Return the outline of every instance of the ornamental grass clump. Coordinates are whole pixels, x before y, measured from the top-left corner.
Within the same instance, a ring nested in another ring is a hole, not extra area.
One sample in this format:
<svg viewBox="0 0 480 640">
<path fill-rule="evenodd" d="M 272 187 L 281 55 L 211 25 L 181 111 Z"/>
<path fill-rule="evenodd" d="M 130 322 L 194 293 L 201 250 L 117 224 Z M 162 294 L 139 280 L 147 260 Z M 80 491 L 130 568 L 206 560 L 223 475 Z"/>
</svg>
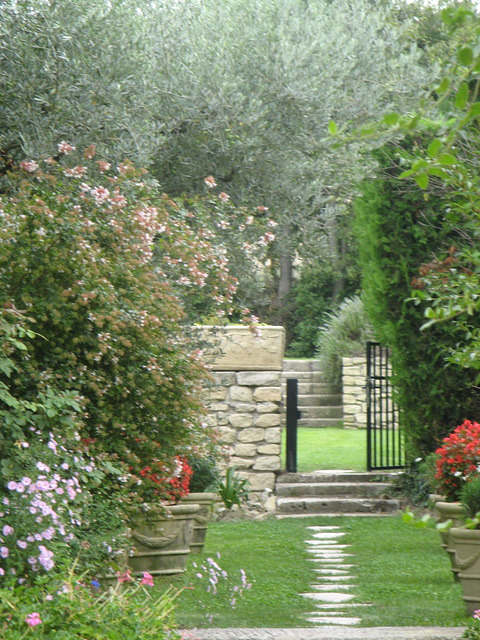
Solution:
<svg viewBox="0 0 480 640">
<path fill-rule="evenodd" d="M 435 477 L 437 491 L 451 502 L 460 500 L 462 488 L 471 480 L 480 475 L 480 424 L 466 420 L 449 435 L 443 441 L 443 445 L 435 451 L 437 456 Z"/>
</svg>

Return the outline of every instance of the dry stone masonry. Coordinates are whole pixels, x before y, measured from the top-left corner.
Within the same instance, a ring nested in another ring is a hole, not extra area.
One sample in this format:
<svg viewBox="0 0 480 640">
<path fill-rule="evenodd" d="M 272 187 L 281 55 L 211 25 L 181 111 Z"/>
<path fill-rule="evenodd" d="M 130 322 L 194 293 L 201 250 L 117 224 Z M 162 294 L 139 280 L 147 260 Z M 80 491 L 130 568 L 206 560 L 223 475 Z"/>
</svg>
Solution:
<svg viewBox="0 0 480 640">
<path fill-rule="evenodd" d="M 231 466 L 235 465 L 242 477 L 248 478 L 251 486 L 253 497 L 268 503 L 267 497 L 273 494 L 276 474 L 281 468 L 281 416 L 282 396 L 281 377 L 285 339 L 284 327 L 261 327 L 262 339 L 255 339 L 246 327 L 225 327 L 221 336 L 220 355 L 213 359 L 211 367 L 214 381 L 207 393 L 209 412 L 208 419 L 211 426 L 217 428 L 221 443 L 228 447 L 231 457 Z M 273 497 L 270 501 L 273 509 L 275 504 Z"/>
<path fill-rule="evenodd" d="M 343 423 L 344 427 L 357 428 L 366 427 L 367 416 L 366 397 L 366 360 L 365 355 L 357 357 L 342 358 L 342 376 L 343 398 Z"/>
</svg>

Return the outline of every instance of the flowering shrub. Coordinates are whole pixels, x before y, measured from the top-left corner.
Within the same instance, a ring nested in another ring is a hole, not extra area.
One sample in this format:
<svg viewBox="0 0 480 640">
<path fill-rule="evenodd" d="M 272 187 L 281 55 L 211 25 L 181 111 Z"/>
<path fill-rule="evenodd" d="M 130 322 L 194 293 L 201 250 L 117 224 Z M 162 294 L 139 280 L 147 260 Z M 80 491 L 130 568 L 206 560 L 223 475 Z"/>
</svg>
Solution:
<svg viewBox="0 0 480 640">
<path fill-rule="evenodd" d="M 480 609 L 473 612 L 473 617 L 468 621 L 468 625 L 462 637 L 468 640 L 480 640 Z"/>
<path fill-rule="evenodd" d="M 55 159 L 25 160 L 18 171 L 9 175 L 9 192 L 0 196 L 0 307 L 18 317 L 21 309 L 34 323 L 35 331 L 24 331 L 20 350 L 10 341 L 9 368 L 0 370 L 0 380 L 10 395 L 0 408 L 9 418 L 5 437 L 2 433 L 6 463 L 1 470 L 4 485 L 16 467 L 7 461 L 15 458 L 17 441 L 29 442 L 29 424 L 34 423 L 44 435 L 52 431 L 51 408 L 58 419 L 69 420 L 68 431 L 80 433 L 79 447 L 95 460 L 104 475 L 101 487 L 125 495 L 135 503 L 172 497 L 172 493 L 187 489 L 176 485 L 176 456 L 187 454 L 208 431 L 200 418 L 204 409 L 199 390 L 207 374 L 194 343 L 184 327 L 186 299 L 192 310 L 205 306 L 217 315 L 227 315 L 233 311 L 236 280 L 229 274 L 227 252 L 214 231 L 203 226 L 209 211 L 208 201 L 195 212 L 195 202 L 188 209 L 161 195 L 149 184 L 145 173 L 126 162 L 115 165 L 96 157 L 92 146 L 79 155 L 70 143 L 61 142 Z M 9 402 L 36 403 L 52 394 L 41 426 L 35 416 L 35 406 L 24 419 Z M 233 210 L 227 198 L 212 198 L 218 204 L 210 223 L 224 206 L 225 225 Z M 241 316 L 247 324 L 255 320 L 247 310 Z M 174 482 L 156 482 L 167 477 Z"/>
<path fill-rule="evenodd" d="M 437 455 L 435 480 L 436 479 L 438 492 L 445 496 L 448 501 L 454 501 L 459 500 L 462 487 L 472 478 L 480 475 L 480 423 L 465 420 L 463 424 L 459 425 L 448 437 L 443 440 L 443 445 L 435 451 Z"/>
<path fill-rule="evenodd" d="M 126 640 L 163 640 L 171 636 L 169 630 L 173 627 L 172 614 L 176 593 L 172 588 L 160 592 L 154 585 L 152 576 L 148 574 L 137 580 L 131 579 L 119 580 L 114 588 L 102 590 L 98 581 L 87 574 L 76 573 L 76 564 L 72 563 L 67 569 L 39 579 L 36 586 L 0 589 L 0 618 L 2 622 L 2 640 L 19 640 L 32 634 L 39 639 L 50 640 L 57 637 L 66 640 L 109 638 L 122 638 Z"/>
</svg>

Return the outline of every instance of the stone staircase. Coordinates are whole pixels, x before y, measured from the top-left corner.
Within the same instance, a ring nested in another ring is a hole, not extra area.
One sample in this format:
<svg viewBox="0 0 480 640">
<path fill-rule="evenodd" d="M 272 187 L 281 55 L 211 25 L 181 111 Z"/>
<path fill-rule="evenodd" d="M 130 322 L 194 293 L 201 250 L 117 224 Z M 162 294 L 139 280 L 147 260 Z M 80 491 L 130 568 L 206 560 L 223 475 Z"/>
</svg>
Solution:
<svg viewBox="0 0 480 640">
<path fill-rule="evenodd" d="M 317 471 L 304 474 L 285 473 L 277 476 L 276 483 L 277 518 L 315 516 L 352 515 L 386 515 L 398 513 L 400 507 L 399 500 L 388 497 L 388 491 L 393 480 L 399 474 L 394 472 Z"/>
<path fill-rule="evenodd" d="M 285 395 L 286 378 L 298 378 L 298 408 L 301 413 L 301 418 L 298 422 L 298 427 L 323 427 L 340 426 L 343 417 L 342 394 L 341 386 L 336 387 L 326 382 L 320 370 L 318 361 L 312 360 L 284 360 L 282 377 Z"/>
</svg>

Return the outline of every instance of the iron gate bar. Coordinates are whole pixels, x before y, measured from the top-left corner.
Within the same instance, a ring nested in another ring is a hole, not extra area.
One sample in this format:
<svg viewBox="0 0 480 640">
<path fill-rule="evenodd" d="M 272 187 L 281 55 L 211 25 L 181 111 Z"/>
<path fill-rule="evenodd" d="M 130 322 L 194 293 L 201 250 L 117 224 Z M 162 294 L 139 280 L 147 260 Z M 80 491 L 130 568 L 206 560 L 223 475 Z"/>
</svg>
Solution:
<svg viewBox="0 0 480 640">
<path fill-rule="evenodd" d="M 387 348 L 383 347 L 377 342 L 367 342 L 367 379 L 366 383 L 367 399 L 367 467 L 368 471 L 383 469 L 396 469 L 405 467 L 401 428 L 397 417 L 398 411 L 393 401 L 393 389 L 391 383 L 391 367 Z"/>
<path fill-rule="evenodd" d="M 293 473 L 297 473 L 297 422 L 301 415 L 298 409 L 298 379 L 288 378 L 286 381 L 286 470 Z"/>
</svg>

